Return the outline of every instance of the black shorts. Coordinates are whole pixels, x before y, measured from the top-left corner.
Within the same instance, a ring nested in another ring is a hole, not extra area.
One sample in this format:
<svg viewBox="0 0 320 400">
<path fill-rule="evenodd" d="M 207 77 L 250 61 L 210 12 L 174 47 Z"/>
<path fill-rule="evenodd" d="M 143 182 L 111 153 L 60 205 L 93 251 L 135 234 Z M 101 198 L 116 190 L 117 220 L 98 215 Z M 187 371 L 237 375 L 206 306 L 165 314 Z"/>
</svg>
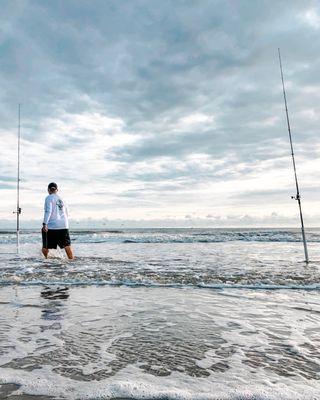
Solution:
<svg viewBox="0 0 320 400">
<path fill-rule="evenodd" d="M 50 229 L 46 232 L 42 231 L 42 238 L 43 248 L 50 249 L 56 249 L 57 245 L 61 248 L 72 245 L 71 244 L 71 242 L 68 229 L 62 229 L 56 230 Z"/>
</svg>

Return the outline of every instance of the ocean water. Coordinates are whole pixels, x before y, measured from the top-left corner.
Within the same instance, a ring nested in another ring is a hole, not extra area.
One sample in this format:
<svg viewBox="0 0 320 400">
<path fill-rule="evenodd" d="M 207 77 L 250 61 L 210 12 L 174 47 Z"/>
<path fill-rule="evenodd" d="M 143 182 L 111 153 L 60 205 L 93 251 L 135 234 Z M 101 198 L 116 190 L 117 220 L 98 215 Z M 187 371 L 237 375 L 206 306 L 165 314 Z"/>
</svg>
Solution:
<svg viewBox="0 0 320 400">
<path fill-rule="evenodd" d="M 311 262 L 305 266 L 299 230 L 143 229 L 111 231 L 72 231 L 73 245 L 76 259 L 69 262 L 61 250 L 53 251 L 47 261 L 40 254 L 41 236 L 39 232 L 28 231 L 22 232 L 20 254 L 15 254 L 15 235 L 9 231 L 0 231 L 0 399 L 166 399 L 225 400 L 320 399 L 320 230 L 314 229 L 307 232 Z"/>
</svg>

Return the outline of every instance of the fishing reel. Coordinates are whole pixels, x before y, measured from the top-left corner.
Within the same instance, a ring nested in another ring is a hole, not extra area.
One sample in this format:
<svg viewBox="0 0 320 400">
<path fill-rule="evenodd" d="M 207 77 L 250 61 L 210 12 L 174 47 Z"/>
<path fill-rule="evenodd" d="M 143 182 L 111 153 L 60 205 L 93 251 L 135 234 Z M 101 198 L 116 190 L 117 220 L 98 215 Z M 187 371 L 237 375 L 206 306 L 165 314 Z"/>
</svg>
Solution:
<svg viewBox="0 0 320 400">
<path fill-rule="evenodd" d="M 298 200 L 296 201 L 300 200 L 300 195 L 298 194 L 295 196 L 291 196 L 291 199 Z"/>
<path fill-rule="evenodd" d="M 20 215 L 22 211 L 21 207 L 19 207 L 18 206 L 17 211 L 13 211 L 14 214 L 19 214 Z"/>
</svg>

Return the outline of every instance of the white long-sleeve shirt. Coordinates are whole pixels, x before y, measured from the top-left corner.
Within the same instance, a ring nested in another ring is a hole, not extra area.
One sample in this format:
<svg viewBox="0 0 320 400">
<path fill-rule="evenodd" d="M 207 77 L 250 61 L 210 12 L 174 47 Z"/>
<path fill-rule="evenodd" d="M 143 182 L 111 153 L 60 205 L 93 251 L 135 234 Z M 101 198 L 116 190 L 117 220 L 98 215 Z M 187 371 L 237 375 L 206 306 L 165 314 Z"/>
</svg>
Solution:
<svg viewBox="0 0 320 400">
<path fill-rule="evenodd" d="M 65 204 L 61 198 L 56 194 L 51 194 L 46 197 L 45 201 L 44 210 L 44 218 L 43 222 L 48 226 L 48 229 L 55 229 L 53 230 L 62 229 L 69 229 L 68 217 L 68 213 L 67 208 Z"/>
</svg>

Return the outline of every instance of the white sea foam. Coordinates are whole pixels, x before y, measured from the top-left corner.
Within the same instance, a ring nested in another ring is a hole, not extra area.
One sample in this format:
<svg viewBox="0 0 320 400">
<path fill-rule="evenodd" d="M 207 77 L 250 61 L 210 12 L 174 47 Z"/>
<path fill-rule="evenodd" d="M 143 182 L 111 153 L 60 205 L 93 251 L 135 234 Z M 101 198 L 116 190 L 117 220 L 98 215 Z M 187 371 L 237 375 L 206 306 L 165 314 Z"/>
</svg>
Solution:
<svg viewBox="0 0 320 400">
<path fill-rule="evenodd" d="M 303 383 L 288 381 L 284 380 L 277 388 L 271 380 L 262 384 L 258 381 L 252 383 L 252 377 L 248 377 L 248 382 L 243 379 L 242 388 L 237 379 L 225 377 L 225 382 L 214 381 L 212 377 L 199 379 L 187 377 L 177 372 L 166 378 L 150 376 L 142 373 L 134 366 L 130 366 L 111 379 L 98 382 L 79 382 L 56 374 L 49 368 L 44 368 L 31 372 L 2 369 L 0 383 L 7 383 L 15 382 L 22 386 L 13 394 L 19 394 L 23 393 L 35 395 L 45 395 L 63 399 L 76 400 L 82 399 L 91 400 L 95 399 L 100 400 L 117 398 L 130 399 L 152 399 L 193 400 L 315 400 L 319 398 L 319 388 L 310 383 L 307 388 Z"/>
</svg>

